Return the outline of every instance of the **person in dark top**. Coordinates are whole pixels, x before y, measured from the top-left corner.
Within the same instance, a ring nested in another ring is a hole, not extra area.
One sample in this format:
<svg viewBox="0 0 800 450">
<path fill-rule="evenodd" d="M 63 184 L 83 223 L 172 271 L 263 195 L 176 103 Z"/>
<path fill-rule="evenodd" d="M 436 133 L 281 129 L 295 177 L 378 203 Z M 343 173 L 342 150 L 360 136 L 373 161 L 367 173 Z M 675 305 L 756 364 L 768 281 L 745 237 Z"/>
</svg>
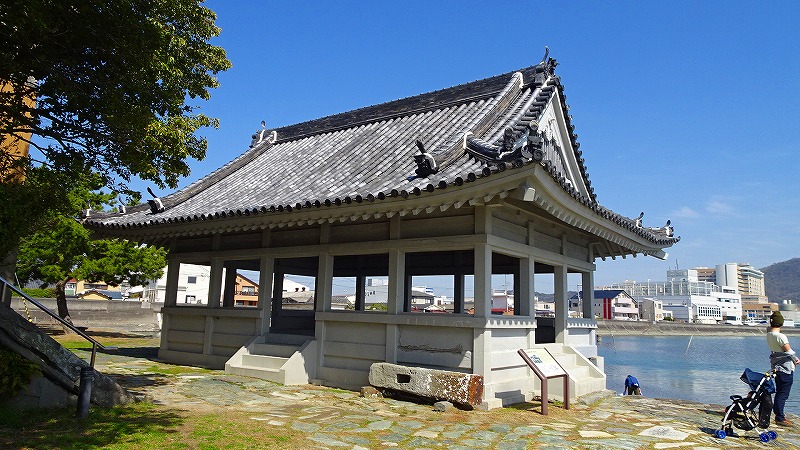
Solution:
<svg viewBox="0 0 800 450">
<path fill-rule="evenodd" d="M 623 395 L 627 392 L 628 395 L 642 395 L 639 383 L 637 378 L 631 375 L 628 375 L 625 380 L 624 386 Z"/>
</svg>

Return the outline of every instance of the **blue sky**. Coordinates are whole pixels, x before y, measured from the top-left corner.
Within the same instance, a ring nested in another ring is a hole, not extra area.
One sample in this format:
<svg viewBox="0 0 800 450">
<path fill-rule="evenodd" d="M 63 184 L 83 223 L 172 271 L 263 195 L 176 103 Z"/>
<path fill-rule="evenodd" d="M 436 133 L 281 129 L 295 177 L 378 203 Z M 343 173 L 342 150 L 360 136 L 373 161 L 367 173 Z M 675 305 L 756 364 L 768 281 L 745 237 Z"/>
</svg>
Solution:
<svg viewBox="0 0 800 450">
<path fill-rule="evenodd" d="M 595 284 L 634 280 L 664 280 L 667 270 L 742 261 L 760 267 L 800 256 L 800 192 L 798 179 L 800 130 L 800 2 L 683 1 L 661 2 L 571 2 L 551 1 L 503 2 L 448 1 L 358 2 L 252 2 L 211 0 L 205 4 L 216 12 L 222 33 L 215 43 L 225 48 L 234 67 L 219 77 L 221 84 L 210 100 L 199 105 L 204 113 L 220 119 L 220 129 L 203 131 L 210 143 L 206 160 L 192 163 L 192 173 L 180 187 L 204 176 L 246 150 L 262 119 L 272 128 L 459 84 L 533 65 L 543 57 L 545 45 L 559 62 L 558 67 L 590 177 L 601 205 L 632 218 L 645 211 L 644 226 L 661 226 L 670 218 L 682 242 L 670 249 L 668 261 L 644 257 L 599 261 Z"/>
</svg>

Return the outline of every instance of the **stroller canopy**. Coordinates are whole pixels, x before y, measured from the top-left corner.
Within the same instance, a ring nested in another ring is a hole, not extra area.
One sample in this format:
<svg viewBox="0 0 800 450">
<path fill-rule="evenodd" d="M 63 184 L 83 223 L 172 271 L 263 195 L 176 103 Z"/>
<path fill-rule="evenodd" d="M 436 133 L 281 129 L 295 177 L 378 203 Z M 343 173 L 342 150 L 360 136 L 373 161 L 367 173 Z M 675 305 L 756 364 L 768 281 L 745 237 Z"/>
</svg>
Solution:
<svg viewBox="0 0 800 450">
<path fill-rule="evenodd" d="M 771 394 L 775 392 L 775 387 L 774 380 L 770 377 L 764 381 L 763 385 L 760 385 L 766 374 L 753 371 L 748 368 L 746 368 L 740 378 L 744 382 L 750 386 L 751 390 L 755 391 L 759 389 L 759 386 L 767 392 Z"/>
</svg>

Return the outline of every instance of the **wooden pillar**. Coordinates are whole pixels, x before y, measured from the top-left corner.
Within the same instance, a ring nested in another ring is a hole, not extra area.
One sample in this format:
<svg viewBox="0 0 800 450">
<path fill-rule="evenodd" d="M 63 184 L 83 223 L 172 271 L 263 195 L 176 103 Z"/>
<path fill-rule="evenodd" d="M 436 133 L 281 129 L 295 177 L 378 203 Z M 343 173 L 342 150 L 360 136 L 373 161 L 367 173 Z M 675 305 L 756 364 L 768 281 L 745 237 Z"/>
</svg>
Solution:
<svg viewBox="0 0 800 450">
<path fill-rule="evenodd" d="M 178 292 L 181 261 L 170 259 L 168 263 L 164 305 L 165 307 L 176 306 Z"/>
<path fill-rule="evenodd" d="M 533 298 L 535 291 L 533 290 L 534 270 L 533 260 L 530 258 L 519 258 L 519 269 L 515 275 L 515 314 L 523 316 L 532 316 L 536 313 L 533 307 Z"/>
<path fill-rule="evenodd" d="M 275 268 L 278 263 L 273 262 L 273 270 L 274 274 L 273 285 L 272 300 L 271 304 L 272 310 L 272 320 L 274 321 L 279 315 L 282 308 L 283 296 L 283 289 L 285 273 L 280 267 Z M 271 324 L 271 328 L 275 325 Z"/>
<path fill-rule="evenodd" d="M 462 273 L 457 273 L 454 277 L 454 313 L 464 313 L 465 283 L 465 275 Z"/>
<path fill-rule="evenodd" d="M 217 258 L 213 258 L 211 262 L 209 287 L 208 294 L 208 308 L 216 308 L 220 307 L 221 293 L 222 289 L 224 265 L 224 260 Z"/>
<path fill-rule="evenodd" d="M 226 267 L 225 274 L 225 278 L 223 295 L 222 304 L 223 307 L 235 307 L 235 302 L 234 298 L 236 293 L 236 287 L 237 269 L 234 267 L 230 266 Z"/>
<path fill-rule="evenodd" d="M 271 322 L 273 278 L 274 276 L 274 257 L 270 256 L 262 256 L 260 259 L 260 272 L 258 298 L 258 302 L 257 307 L 260 311 L 260 318 L 261 322 L 260 326 L 261 334 L 268 333 Z"/>
<path fill-rule="evenodd" d="M 473 328 L 473 352 L 472 356 L 473 364 L 473 374 L 480 375 L 484 377 L 484 387 L 483 398 L 484 402 L 493 398 L 495 393 L 491 368 L 492 354 L 491 342 L 492 340 L 492 330 L 485 328 Z"/>
<path fill-rule="evenodd" d="M 331 311 L 333 271 L 334 261 L 333 256 L 326 252 L 319 254 L 317 276 L 315 283 L 315 312 Z"/>
<path fill-rule="evenodd" d="M 593 304 L 594 306 L 594 282 L 593 271 L 582 272 L 582 314 L 584 318 L 593 319 L 595 318 Z"/>
<path fill-rule="evenodd" d="M 396 315 L 402 312 L 405 304 L 405 299 L 406 291 L 405 286 L 406 282 L 405 267 L 405 252 L 397 249 L 391 249 L 389 253 L 388 286 L 387 305 L 387 315 Z M 399 331 L 399 326 L 396 324 L 386 324 L 385 352 L 385 361 L 391 363 L 396 363 L 398 359 Z"/>
<path fill-rule="evenodd" d="M 359 311 L 363 311 L 365 307 L 366 287 L 366 276 L 360 274 L 356 276 L 356 287 L 355 296 L 356 294 L 355 303 L 355 310 Z"/>
<path fill-rule="evenodd" d="M 491 316 L 492 298 L 491 280 L 492 270 L 492 250 L 490 245 L 486 244 L 476 244 L 474 251 L 474 299 L 475 317 L 487 318 Z"/>
<path fill-rule="evenodd" d="M 567 267 L 562 265 L 554 265 L 554 291 L 555 313 L 555 343 L 566 343 L 567 335 L 567 322 L 569 307 L 567 276 Z"/>
<path fill-rule="evenodd" d="M 406 282 L 405 267 L 405 252 L 393 248 L 389 253 L 388 295 L 387 298 L 387 314 L 393 315 L 403 312 L 405 301 L 405 286 Z"/>
<path fill-rule="evenodd" d="M 164 305 L 161 310 L 161 331 L 160 350 L 169 350 L 169 337 L 170 319 L 169 314 L 164 307 L 175 307 L 177 302 L 181 262 L 171 258 L 168 262 L 165 292 Z"/>
</svg>

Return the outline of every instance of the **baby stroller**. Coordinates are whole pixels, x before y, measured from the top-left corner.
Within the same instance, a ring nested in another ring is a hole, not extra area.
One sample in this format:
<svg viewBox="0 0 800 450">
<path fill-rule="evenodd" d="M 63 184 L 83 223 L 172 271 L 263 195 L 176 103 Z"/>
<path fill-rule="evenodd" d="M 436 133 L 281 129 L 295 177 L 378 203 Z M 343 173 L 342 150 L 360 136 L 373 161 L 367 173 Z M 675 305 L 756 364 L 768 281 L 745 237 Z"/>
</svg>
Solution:
<svg viewBox="0 0 800 450">
<path fill-rule="evenodd" d="M 761 441 L 766 442 L 777 438 L 777 433 L 768 430 L 773 403 L 771 394 L 775 392 L 774 372 L 759 373 L 746 368 L 740 378 L 744 382 L 750 386 L 751 391 L 744 397 L 737 395 L 730 395 L 732 402 L 726 409 L 720 429 L 714 433 L 717 438 L 723 439 L 727 436 L 734 436 L 733 427 L 746 431 L 755 429 Z M 758 416 L 754 413 L 758 406 Z"/>
</svg>

